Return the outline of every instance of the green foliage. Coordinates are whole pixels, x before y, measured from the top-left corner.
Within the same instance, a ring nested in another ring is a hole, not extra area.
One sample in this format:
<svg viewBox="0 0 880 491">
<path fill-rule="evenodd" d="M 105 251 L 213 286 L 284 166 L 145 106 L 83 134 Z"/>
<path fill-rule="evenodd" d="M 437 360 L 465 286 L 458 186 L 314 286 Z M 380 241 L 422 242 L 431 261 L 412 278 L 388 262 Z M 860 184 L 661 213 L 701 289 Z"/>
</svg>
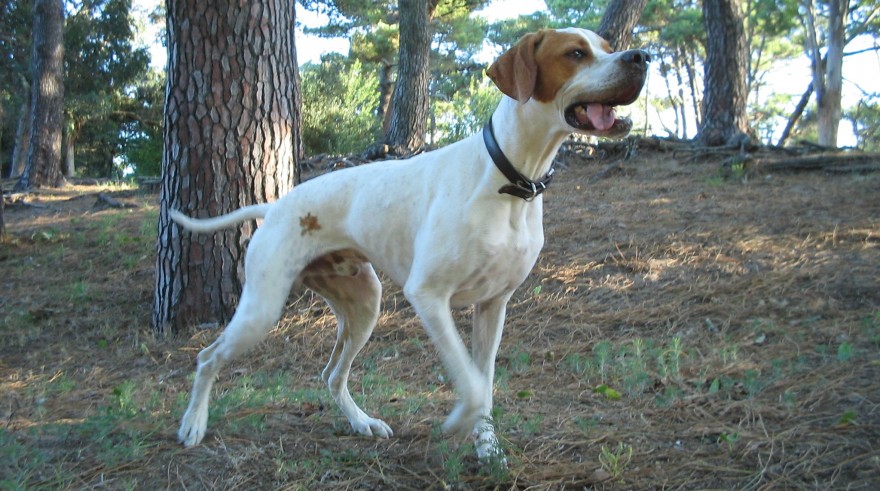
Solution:
<svg viewBox="0 0 880 491">
<path fill-rule="evenodd" d="M 143 118 L 138 112 L 140 108 L 133 89 L 140 82 L 148 77 L 149 55 L 145 47 L 135 48 L 132 41 L 136 33 L 130 14 L 131 0 L 89 0 L 81 3 L 65 19 L 65 114 L 70 123 L 70 134 L 76 142 L 76 163 L 82 173 L 96 176 L 119 177 L 121 169 L 117 169 L 115 159 L 124 146 L 123 128 L 127 125 L 136 127 Z"/>
<path fill-rule="evenodd" d="M 336 155 L 360 152 L 379 137 L 380 123 L 375 112 L 379 102 L 377 75 L 358 61 L 349 61 L 338 55 L 325 56 L 320 64 L 305 64 L 301 70 L 303 102 L 302 109 L 302 126 L 304 147 L 307 155 L 326 153 Z"/>
<path fill-rule="evenodd" d="M 31 2 L 16 0 L 0 0 L 0 137 L 0 169 L 4 177 L 8 171 L 7 167 L 12 157 L 15 133 L 22 104 L 26 103 L 29 93 L 31 37 L 31 29 L 33 24 Z"/>
<path fill-rule="evenodd" d="M 119 177 L 122 166 L 154 160 L 152 157 L 118 158 L 133 153 L 154 152 L 157 147 L 161 148 L 161 117 L 164 98 L 164 75 L 148 73 L 149 55 L 146 48 L 133 45 L 138 31 L 130 14 L 131 0 L 86 0 L 66 4 L 64 39 L 65 131 L 74 140 L 76 166 L 80 174 L 107 177 Z M 31 2 L 12 2 L 0 0 L 0 31 L 3 39 L 0 43 L 0 106 L 0 157 L 5 165 L 9 160 L 15 143 L 13 139 L 23 103 L 29 92 L 32 15 Z M 140 87 L 153 84 L 159 86 L 143 92 Z M 158 164 L 151 171 L 158 176 Z"/>
<path fill-rule="evenodd" d="M 165 82 L 165 74 L 156 70 L 150 70 L 146 76 L 136 81 L 134 86 L 128 91 L 129 97 L 126 105 L 133 118 L 123 122 L 120 127 L 119 164 L 124 172 L 129 172 L 137 176 L 160 176 L 163 153 L 163 121 Z"/>
<path fill-rule="evenodd" d="M 438 100 L 434 106 L 437 122 L 436 129 L 440 137 L 436 143 L 442 145 L 457 141 L 478 131 L 491 115 L 501 98 L 501 94 L 494 85 L 485 81 L 472 80 L 467 86 L 455 92 L 450 100 Z"/>
<path fill-rule="evenodd" d="M 857 139 L 857 145 L 859 149 L 868 152 L 880 152 L 880 93 L 870 94 L 871 95 L 860 100 L 857 105 L 844 112 L 845 121 L 851 126 L 853 133 Z"/>
<path fill-rule="evenodd" d="M 552 19 L 551 27 L 567 26 L 571 25 L 580 26 L 593 29 L 597 29 L 609 2 L 608 0 L 599 0 L 590 2 L 586 2 L 579 0 L 547 0 L 546 3 Z"/>
</svg>

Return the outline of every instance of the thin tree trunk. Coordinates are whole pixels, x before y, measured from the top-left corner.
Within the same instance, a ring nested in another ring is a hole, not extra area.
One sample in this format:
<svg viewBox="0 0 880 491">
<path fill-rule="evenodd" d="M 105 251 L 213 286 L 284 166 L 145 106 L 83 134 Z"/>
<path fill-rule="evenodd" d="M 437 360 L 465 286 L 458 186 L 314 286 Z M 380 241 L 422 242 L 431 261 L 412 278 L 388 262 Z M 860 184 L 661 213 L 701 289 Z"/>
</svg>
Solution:
<svg viewBox="0 0 880 491">
<path fill-rule="evenodd" d="M 3 216 L 4 216 L 4 194 L 2 188 L 0 188 L 0 240 L 4 239 L 5 233 L 5 224 Z"/>
<path fill-rule="evenodd" d="M 30 89 L 28 88 L 27 95 L 21 105 L 17 125 L 15 137 L 15 146 L 13 152 L 10 173 L 10 177 L 16 178 L 22 175 L 26 166 L 30 143 L 32 116 L 31 118 Z"/>
<path fill-rule="evenodd" d="M 386 136 L 386 142 L 395 154 L 402 155 L 412 154 L 424 146 L 427 121 L 429 112 L 429 65 L 431 36 L 430 19 L 439 0 L 399 0 L 400 22 L 400 44 L 398 62 L 398 74 L 392 99 L 390 128 Z"/>
<path fill-rule="evenodd" d="M 173 334 L 197 323 L 228 321 L 236 307 L 244 278 L 243 263 L 245 248 L 255 228 L 254 222 L 213 234 L 191 234 L 172 223 L 168 212 L 174 208 L 194 217 L 218 216 L 249 204 L 273 201 L 289 191 L 298 178 L 296 163 L 302 153 L 298 102 L 300 97 L 294 38 L 294 0 L 264 0 L 248 2 L 204 2 L 197 0 L 167 0 L 168 66 L 162 184 L 160 202 L 157 274 L 153 311 L 153 327 L 157 335 Z"/>
<path fill-rule="evenodd" d="M 681 48 L 680 54 L 677 58 L 674 58 L 675 65 L 674 70 L 678 84 L 678 98 L 680 111 L 681 131 L 678 136 L 681 138 L 686 138 L 688 133 L 688 127 L 685 107 L 686 98 L 684 88 L 685 84 L 682 75 L 680 60 L 686 60 L 686 57 L 681 55 L 685 51 Z"/>
<path fill-rule="evenodd" d="M 784 146 L 794 128 L 810 100 L 814 89 L 812 82 L 807 88 L 795 108 L 788 120 L 786 125 L 776 145 L 780 147 Z"/>
<path fill-rule="evenodd" d="M 31 123 L 34 119 L 31 115 L 31 91 L 29 86 L 27 92 L 27 98 L 21 104 L 21 108 L 18 117 L 18 124 L 15 129 L 15 148 L 12 152 L 12 167 L 9 172 L 9 177 L 21 177 L 27 164 L 27 155 L 31 145 Z"/>
<path fill-rule="evenodd" d="M 61 161 L 62 110 L 64 93 L 63 80 L 63 6 L 61 0 L 36 0 L 34 6 L 34 20 L 32 58 L 33 75 L 31 103 L 31 113 L 32 117 L 30 143 L 26 165 L 14 189 L 26 190 L 32 187 L 57 187 L 63 185 L 64 181 L 61 171 Z"/>
<path fill-rule="evenodd" d="M 63 132 L 62 138 L 63 146 L 62 156 L 63 162 L 63 173 L 65 178 L 72 179 L 75 175 L 75 131 L 68 125 Z"/>
<path fill-rule="evenodd" d="M 629 48 L 632 38 L 632 32 L 639 20 L 647 3 L 647 0 L 611 0 L 605 11 L 597 33 L 607 41 L 615 51 L 622 51 Z"/>
<path fill-rule="evenodd" d="M 675 69 L 664 61 L 661 61 L 660 72 L 667 89 L 668 99 L 673 111 L 675 124 L 674 131 L 671 132 L 671 136 L 675 136 L 676 138 L 680 138 L 682 133 L 682 121 L 684 117 L 683 101 L 678 100 L 675 96 L 674 89 L 671 84 L 671 80 L 670 71 Z M 669 132 L 668 127 L 667 129 L 664 123 L 664 128 Z"/>
<path fill-rule="evenodd" d="M 824 92 L 817 91 L 818 119 L 818 142 L 820 146 L 837 147 L 837 136 L 839 124 L 841 118 L 842 80 L 842 70 L 844 46 L 846 42 L 845 35 L 845 23 L 848 6 L 848 0 L 833 0 L 828 4 L 829 10 L 827 43 L 824 67 Z"/>
<path fill-rule="evenodd" d="M 697 77 L 695 67 L 697 64 L 695 50 L 691 50 L 690 57 L 684 57 L 685 65 L 689 86 L 691 93 L 691 103 L 692 103 L 695 116 L 696 126 L 701 125 L 703 116 L 701 108 L 702 102 L 702 98 L 698 90 Z"/>
</svg>

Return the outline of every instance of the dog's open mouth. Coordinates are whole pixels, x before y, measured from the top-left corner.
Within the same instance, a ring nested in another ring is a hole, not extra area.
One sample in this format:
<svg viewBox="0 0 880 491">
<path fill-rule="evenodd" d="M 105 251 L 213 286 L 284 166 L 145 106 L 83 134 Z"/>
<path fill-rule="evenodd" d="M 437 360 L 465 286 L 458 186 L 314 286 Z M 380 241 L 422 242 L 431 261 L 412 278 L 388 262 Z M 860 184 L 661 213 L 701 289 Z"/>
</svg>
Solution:
<svg viewBox="0 0 880 491">
<path fill-rule="evenodd" d="M 630 104 L 636 100 L 642 85 L 637 85 L 621 98 L 613 101 L 601 102 L 579 102 L 571 105 L 565 110 L 564 115 L 566 121 L 569 125 L 578 130 L 599 133 L 616 133 L 620 130 L 628 130 L 631 126 L 631 121 L 627 118 L 617 118 L 616 107 Z"/>
<path fill-rule="evenodd" d="M 597 103 L 587 103 L 583 104 L 577 104 L 570 107 L 565 111 L 566 120 L 572 126 L 578 129 L 585 130 L 591 130 L 606 131 L 612 128 L 617 120 L 614 106 Z"/>
</svg>

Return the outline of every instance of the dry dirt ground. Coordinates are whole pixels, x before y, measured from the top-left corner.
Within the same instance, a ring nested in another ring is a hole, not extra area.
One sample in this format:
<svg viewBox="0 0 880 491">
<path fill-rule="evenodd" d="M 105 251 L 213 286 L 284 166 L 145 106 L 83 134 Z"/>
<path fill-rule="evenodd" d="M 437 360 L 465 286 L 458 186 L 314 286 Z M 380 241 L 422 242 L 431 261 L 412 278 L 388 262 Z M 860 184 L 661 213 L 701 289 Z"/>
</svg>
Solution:
<svg viewBox="0 0 880 491">
<path fill-rule="evenodd" d="M 495 417 L 509 465 L 478 465 L 469 446 L 446 438 L 438 428 L 455 401 L 431 345 L 399 291 L 387 283 L 383 314 L 371 342 L 356 362 L 351 390 L 368 411 L 380 414 L 395 429 L 395 437 L 381 441 L 352 435 L 318 377 L 334 342 L 334 320 L 322 303 L 308 292 L 294 292 L 283 319 L 265 343 L 223 371 L 214 389 L 208 434 L 202 446 L 183 450 L 174 437 L 187 397 L 197 352 L 219 333 L 202 325 L 174 338 L 154 339 L 150 331 L 157 196 L 132 189 L 82 185 L 33 194 L 6 206 L 8 236 L 0 246 L 0 488 L 9 489 L 719 489 L 880 489 L 880 174 L 719 172 L 720 157 L 643 150 L 616 173 L 591 181 L 607 162 L 577 163 L 561 169 L 546 199 L 546 246 L 534 270 L 513 298 L 497 366 Z M 119 209 L 93 206 L 100 191 L 137 208 Z M 456 314 L 465 331 L 469 311 Z"/>
</svg>

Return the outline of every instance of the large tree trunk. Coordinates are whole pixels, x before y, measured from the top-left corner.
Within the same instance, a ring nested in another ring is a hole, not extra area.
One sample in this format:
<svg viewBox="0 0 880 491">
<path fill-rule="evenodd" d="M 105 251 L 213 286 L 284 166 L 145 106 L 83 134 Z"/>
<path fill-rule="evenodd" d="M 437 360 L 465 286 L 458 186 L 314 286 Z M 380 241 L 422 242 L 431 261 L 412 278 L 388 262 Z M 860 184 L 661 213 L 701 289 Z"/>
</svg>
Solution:
<svg viewBox="0 0 880 491">
<path fill-rule="evenodd" d="M 632 37 L 632 33 L 642 14 L 647 3 L 647 0 L 611 0 L 605 11 L 598 30 L 598 34 L 608 41 L 612 48 L 616 51 L 623 51 L 629 48 Z"/>
<path fill-rule="evenodd" d="M 746 104 L 747 100 L 746 81 L 748 61 L 744 30 L 744 20 L 739 0 L 703 0 L 703 13 L 707 36 L 702 119 L 696 140 L 701 144 L 709 146 L 731 145 L 747 140 L 748 122 L 746 115 Z"/>
<path fill-rule="evenodd" d="M 432 36 L 430 26 L 430 20 L 439 0 L 399 0 L 400 24 L 400 42 L 397 79 L 392 97 L 390 127 L 385 139 L 392 152 L 399 155 L 411 154 L 417 151 L 424 145 L 427 121 L 429 113 L 429 64 Z"/>
<path fill-rule="evenodd" d="M 234 311 L 244 282 L 243 259 L 246 245 L 255 228 L 254 222 L 213 234 L 191 234 L 172 223 L 168 211 L 174 208 L 192 216 L 206 217 L 224 214 L 249 204 L 273 201 L 290 190 L 297 179 L 296 163 L 301 154 L 298 103 L 300 97 L 294 38 L 294 0 L 264 0 L 248 2 L 206 2 L 199 0 L 167 0 L 168 59 L 162 184 L 160 202 L 157 272 L 152 322 L 157 335 L 173 334 L 195 324 L 227 321 Z"/>
<path fill-rule="evenodd" d="M 36 0 L 34 6 L 34 16 L 32 62 L 31 109 L 30 146 L 28 151 L 26 165 L 16 185 L 16 190 L 24 190 L 34 187 L 57 187 L 64 184 L 61 168 L 62 109 L 64 92 L 63 81 L 63 6 L 61 0 Z"/>
</svg>

